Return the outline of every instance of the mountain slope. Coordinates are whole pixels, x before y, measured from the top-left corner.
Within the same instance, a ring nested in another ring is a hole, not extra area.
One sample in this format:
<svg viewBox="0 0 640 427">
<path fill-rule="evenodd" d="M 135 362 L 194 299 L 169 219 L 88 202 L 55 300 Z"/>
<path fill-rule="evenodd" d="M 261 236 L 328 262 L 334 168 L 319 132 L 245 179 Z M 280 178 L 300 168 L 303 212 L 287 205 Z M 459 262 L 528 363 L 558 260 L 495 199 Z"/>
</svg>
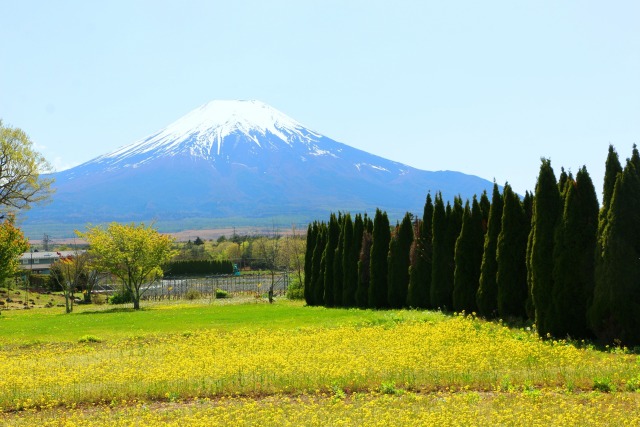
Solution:
<svg viewBox="0 0 640 427">
<path fill-rule="evenodd" d="M 377 206 L 399 216 L 405 211 L 421 212 L 427 192 L 442 191 L 445 199 L 461 193 L 464 198 L 491 188 L 492 183 L 477 177 L 449 171 L 430 172 L 420 170 L 364 152 L 335 141 L 307 128 L 266 104 L 256 101 L 213 101 L 194 110 L 170 125 L 146 138 L 68 170 L 55 174 L 57 191 L 51 204 L 31 210 L 25 227 L 54 223 L 78 224 L 111 221 L 169 221 L 178 224 L 190 219 L 295 217 L 310 220 L 334 210 L 373 211 Z"/>
</svg>

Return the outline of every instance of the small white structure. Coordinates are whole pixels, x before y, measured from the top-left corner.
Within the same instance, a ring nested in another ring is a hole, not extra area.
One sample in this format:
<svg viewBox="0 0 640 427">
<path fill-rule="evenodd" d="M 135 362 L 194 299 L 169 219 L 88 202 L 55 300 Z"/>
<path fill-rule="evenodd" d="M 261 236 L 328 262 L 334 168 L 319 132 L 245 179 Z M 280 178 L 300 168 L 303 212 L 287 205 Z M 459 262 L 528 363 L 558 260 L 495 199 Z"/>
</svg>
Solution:
<svg viewBox="0 0 640 427">
<path fill-rule="evenodd" d="M 38 274 L 49 274 L 51 265 L 57 260 L 61 258 L 72 257 L 79 253 L 83 253 L 85 251 L 71 251 L 49 252 L 41 252 L 36 251 L 30 252 L 23 253 L 20 257 L 20 268 L 23 270 Z"/>
</svg>

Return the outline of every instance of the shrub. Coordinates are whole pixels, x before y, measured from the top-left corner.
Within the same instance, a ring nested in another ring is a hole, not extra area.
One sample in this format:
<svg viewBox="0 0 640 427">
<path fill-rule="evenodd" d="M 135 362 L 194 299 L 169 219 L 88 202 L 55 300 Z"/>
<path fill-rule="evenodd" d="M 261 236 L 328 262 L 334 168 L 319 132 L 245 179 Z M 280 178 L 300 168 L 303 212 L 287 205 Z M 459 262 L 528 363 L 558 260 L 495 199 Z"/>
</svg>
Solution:
<svg viewBox="0 0 640 427">
<path fill-rule="evenodd" d="M 92 304 L 97 305 L 102 305 L 106 303 L 107 301 L 107 297 L 101 294 L 93 294 L 91 298 L 91 300 Z"/>
<path fill-rule="evenodd" d="M 133 297 L 130 289 L 124 289 L 117 292 L 111 295 L 108 299 L 108 304 L 124 304 L 133 302 Z"/>
<path fill-rule="evenodd" d="M 49 276 L 50 275 L 40 274 L 32 274 L 30 275 L 29 276 L 29 284 L 31 287 L 44 288 L 48 286 Z"/>
<path fill-rule="evenodd" d="M 215 297 L 218 299 L 225 298 L 230 298 L 230 294 L 226 291 L 221 289 L 216 289 L 215 293 Z"/>
<path fill-rule="evenodd" d="M 304 299 L 304 284 L 299 281 L 298 277 L 289 284 L 286 295 L 287 299 Z"/>
<path fill-rule="evenodd" d="M 599 377 L 601 378 L 596 378 L 594 379 L 593 390 L 607 393 L 615 391 L 615 385 L 613 384 L 612 383 L 610 379 L 605 377 Z"/>
<path fill-rule="evenodd" d="M 88 342 L 97 343 L 102 342 L 102 339 L 99 338 L 93 335 L 84 335 L 77 341 L 80 343 L 90 343 Z"/>
<path fill-rule="evenodd" d="M 189 300 L 193 300 L 200 299 L 202 296 L 201 292 L 195 289 L 191 288 L 185 294 L 185 299 Z"/>
<path fill-rule="evenodd" d="M 402 390 L 397 388 L 393 382 L 383 382 L 380 386 L 380 393 L 385 394 L 394 395 L 398 394 L 402 394 Z"/>
</svg>

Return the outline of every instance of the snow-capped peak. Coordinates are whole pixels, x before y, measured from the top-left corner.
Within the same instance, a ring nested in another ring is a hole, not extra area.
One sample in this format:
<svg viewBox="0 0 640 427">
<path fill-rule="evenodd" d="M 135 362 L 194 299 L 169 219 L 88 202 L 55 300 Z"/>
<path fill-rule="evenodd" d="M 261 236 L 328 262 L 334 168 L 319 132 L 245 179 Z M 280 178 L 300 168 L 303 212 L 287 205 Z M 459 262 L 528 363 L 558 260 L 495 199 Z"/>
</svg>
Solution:
<svg viewBox="0 0 640 427">
<path fill-rule="evenodd" d="M 251 130 L 259 132 L 263 134 L 268 131 L 287 141 L 287 136 L 281 132 L 286 129 L 292 132 L 303 127 L 301 124 L 279 111 L 264 103 L 254 100 L 243 101 L 229 100 L 215 100 L 199 107 L 168 126 L 158 135 L 179 139 L 184 136 L 195 133 L 203 133 L 215 129 L 218 135 L 223 138 L 236 130 L 247 132 Z"/>
<path fill-rule="evenodd" d="M 212 155 L 220 155 L 224 138 L 235 132 L 239 132 L 248 136 L 256 145 L 261 146 L 260 142 L 256 135 L 264 135 L 270 133 L 290 145 L 293 135 L 307 140 L 311 137 L 319 137 L 320 135 L 306 128 L 298 122 L 281 112 L 262 102 L 254 100 L 214 100 L 195 109 L 158 132 L 148 137 L 100 157 L 95 161 L 103 161 L 109 159 L 118 163 L 130 157 L 145 154 L 172 154 L 188 150 L 194 155 L 207 158 Z"/>
</svg>

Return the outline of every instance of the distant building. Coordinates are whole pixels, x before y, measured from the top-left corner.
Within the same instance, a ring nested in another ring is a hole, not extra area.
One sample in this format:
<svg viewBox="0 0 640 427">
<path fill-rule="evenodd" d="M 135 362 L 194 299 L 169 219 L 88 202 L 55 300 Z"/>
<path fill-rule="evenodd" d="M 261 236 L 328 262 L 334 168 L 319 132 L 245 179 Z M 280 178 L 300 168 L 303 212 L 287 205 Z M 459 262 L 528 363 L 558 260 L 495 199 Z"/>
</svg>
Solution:
<svg viewBox="0 0 640 427">
<path fill-rule="evenodd" d="M 62 251 L 58 252 L 29 252 L 23 253 L 20 257 L 20 267 L 22 270 L 29 271 L 36 274 L 49 274 L 51 265 L 57 260 L 63 257 L 74 257 L 77 253 L 81 253 L 85 251 Z"/>
</svg>

